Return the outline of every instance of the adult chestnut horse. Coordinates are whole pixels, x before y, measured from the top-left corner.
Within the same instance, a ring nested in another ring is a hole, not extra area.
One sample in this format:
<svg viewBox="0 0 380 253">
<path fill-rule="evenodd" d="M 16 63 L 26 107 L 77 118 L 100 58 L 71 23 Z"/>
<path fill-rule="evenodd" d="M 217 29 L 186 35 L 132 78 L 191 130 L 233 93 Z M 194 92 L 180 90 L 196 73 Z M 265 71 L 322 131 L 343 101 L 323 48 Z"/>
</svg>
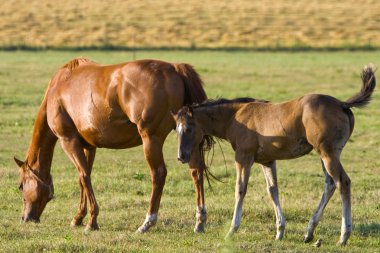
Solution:
<svg viewBox="0 0 380 253">
<path fill-rule="evenodd" d="M 82 57 L 71 61 L 58 70 L 49 83 L 44 99 L 37 114 L 32 137 L 25 161 L 15 160 L 21 169 L 20 178 L 20 188 L 23 193 L 23 209 L 22 220 L 27 221 L 38 221 L 47 203 L 53 196 L 53 183 L 50 171 L 55 143 L 59 140 L 63 149 L 78 170 L 80 190 L 80 206 L 71 223 L 72 227 L 81 225 L 89 207 L 90 217 L 85 230 L 98 229 L 97 218 L 99 210 L 94 194 L 90 177 L 97 147 L 116 149 L 123 149 L 143 145 L 145 158 L 150 168 L 152 183 L 152 191 L 147 215 L 143 224 L 137 231 L 145 232 L 156 223 L 158 210 L 167 172 L 162 151 L 163 144 L 169 132 L 175 128 L 175 123 L 170 114 L 170 110 L 178 110 L 182 105 L 202 102 L 207 98 L 200 78 L 193 68 L 186 64 L 174 64 L 156 60 L 142 60 L 107 66 L 100 65 Z M 197 207 L 197 219 L 195 231 L 203 231 L 206 220 L 206 212 L 204 206 L 203 175 L 204 165 L 202 147 L 192 153 L 190 168 L 196 191 Z"/>
<path fill-rule="evenodd" d="M 239 228 L 242 215 L 243 200 L 246 193 L 250 170 L 254 162 L 261 164 L 267 183 L 267 189 L 273 203 L 276 217 L 277 231 L 276 239 L 282 239 L 285 228 L 285 220 L 281 208 L 278 194 L 276 168 L 276 160 L 297 158 L 308 153 L 313 149 L 320 155 L 325 176 L 325 186 L 323 195 L 317 209 L 310 220 L 304 240 L 308 242 L 312 240 L 314 231 L 320 220 L 324 209 L 337 187 L 340 193 L 342 202 L 342 222 L 340 244 L 345 245 L 351 233 L 351 206 L 350 179 L 344 170 L 340 160 L 340 155 L 354 128 L 354 117 L 350 107 L 363 107 L 368 104 L 376 84 L 375 76 L 372 68 L 367 67 L 363 70 L 362 77 L 363 85 L 360 92 L 345 102 L 327 95 L 311 94 L 286 102 L 277 104 L 248 98 L 210 101 L 197 105 L 183 107 L 178 113 L 173 115 L 177 125 L 177 133 L 179 138 L 178 159 L 185 163 L 189 162 L 192 151 L 201 141 L 204 135 L 212 135 L 229 141 L 235 151 L 235 158 L 237 175 L 235 192 L 236 204 L 229 235 L 231 235 Z"/>
</svg>

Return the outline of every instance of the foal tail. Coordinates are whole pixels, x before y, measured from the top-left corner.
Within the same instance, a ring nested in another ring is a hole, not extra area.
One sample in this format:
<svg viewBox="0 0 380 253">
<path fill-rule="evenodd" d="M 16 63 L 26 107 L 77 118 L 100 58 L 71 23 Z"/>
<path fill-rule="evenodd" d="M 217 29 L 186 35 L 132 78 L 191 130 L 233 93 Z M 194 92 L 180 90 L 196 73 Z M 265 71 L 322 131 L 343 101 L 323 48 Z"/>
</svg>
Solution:
<svg viewBox="0 0 380 253">
<path fill-rule="evenodd" d="M 366 65 L 363 70 L 361 76 L 361 77 L 363 84 L 361 89 L 360 92 L 355 95 L 349 99 L 343 104 L 345 108 L 349 108 L 353 107 L 362 108 L 368 105 L 372 98 L 373 97 L 371 97 L 376 85 L 376 80 L 375 76 L 374 71 L 371 65 Z"/>
</svg>

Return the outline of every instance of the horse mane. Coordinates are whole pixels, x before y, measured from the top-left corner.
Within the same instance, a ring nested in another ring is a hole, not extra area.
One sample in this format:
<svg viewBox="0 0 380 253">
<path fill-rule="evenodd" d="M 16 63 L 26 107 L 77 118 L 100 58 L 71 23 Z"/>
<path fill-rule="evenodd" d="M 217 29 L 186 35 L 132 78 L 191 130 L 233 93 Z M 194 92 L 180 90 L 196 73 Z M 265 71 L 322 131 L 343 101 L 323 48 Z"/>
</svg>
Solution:
<svg viewBox="0 0 380 253">
<path fill-rule="evenodd" d="M 98 64 L 86 58 L 80 57 L 81 58 L 76 58 L 71 60 L 65 64 L 59 69 L 58 70 L 52 79 L 51 82 L 56 81 L 63 81 L 68 79 L 71 75 L 72 71 L 79 67 L 80 66 L 91 64 Z"/>
<path fill-rule="evenodd" d="M 61 67 L 61 69 L 66 69 L 70 71 L 70 72 L 72 71 L 81 65 L 91 63 L 96 63 L 86 58 L 80 57 L 81 58 L 76 58 L 71 60 Z"/>
<path fill-rule="evenodd" d="M 258 99 L 247 97 L 239 97 L 241 98 L 229 99 L 222 98 L 216 99 L 208 99 L 202 103 L 196 104 L 191 105 L 191 106 L 193 109 L 198 108 L 215 106 L 227 104 L 242 103 L 258 102 L 263 103 L 267 103 L 270 101 Z"/>
</svg>

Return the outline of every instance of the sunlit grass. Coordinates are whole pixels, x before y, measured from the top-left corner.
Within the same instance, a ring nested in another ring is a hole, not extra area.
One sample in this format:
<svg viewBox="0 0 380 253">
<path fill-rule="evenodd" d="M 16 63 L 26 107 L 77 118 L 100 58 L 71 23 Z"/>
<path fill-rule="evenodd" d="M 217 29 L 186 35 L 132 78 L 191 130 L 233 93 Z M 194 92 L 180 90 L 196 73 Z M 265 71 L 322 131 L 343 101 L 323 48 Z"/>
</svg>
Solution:
<svg viewBox="0 0 380 253">
<path fill-rule="evenodd" d="M 99 224 L 101 229 L 86 236 L 83 228 L 70 228 L 69 224 L 79 204 L 79 189 L 76 170 L 57 144 L 52 170 L 55 186 L 55 198 L 46 208 L 39 224 L 24 224 L 20 222 L 21 210 L 21 196 L 17 189 L 18 171 L 13 161 L 13 155 L 24 158 L 31 135 L 35 115 L 50 77 L 57 68 L 73 57 L 84 56 L 102 63 L 114 63 L 132 60 L 133 54 L 128 52 L 60 52 L 48 51 L 35 53 L 28 52 L 0 53 L 0 200 L 0 251 L 8 252 L 23 251 L 56 251 L 83 252 L 103 251 L 206 252 L 256 252 L 265 251 L 308 252 L 312 251 L 341 252 L 341 248 L 334 246 L 340 235 L 341 207 L 339 195 L 335 194 L 326 209 L 324 217 L 314 236 L 323 240 L 322 246 L 318 249 L 302 242 L 302 237 L 310 217 L 318 203 L 322 192 L 324 180 L 318 156 L 314 153 L 299 159 L 277 162 L 281 203 L 283 207 L 287 224 L 285 238 L 280 242 L 274 241 L 275 231 L 275 218 L 271 203 L 265 188 L 265 181 L 259 166 L 254 164 L 245 201 L 242 227 L 232 240 L 225 241 L 224 237 L 229 227 L 233 212 L 235 171 L 232 150 L 226 142 L 221 143 L 226 159 L 225 164 L 221 151 L 216 147 L 211 170 L 226 183 L 213 183 L 213 192 L 206 185 L 206 202 L 209 216 L 206 234 L 194 234 L 192 229 L 195 221 L 195 195 L 193 185 L 186 166 L 176 162 L 176 138 L 174 132 L 168 136 L 164 149 L 168 172 L 167 181 L 162 199 L 158 225 L 147 234 L 139 235 L 134 232 L 143 221 L 148 205 L 151 187 L 149 170 L 144 159 L 141 147 L 125 150 L 98 150 L 92 177 L 95 193 L 100 206 Z M 249 96 L 278 102 L 313 92 L 329 94 L 344 100 L 358 91 L 361 85 L 359 75 L 364 64 L 371 62 L 379 65 L 380 52 L 298 53 L 211 52 L 152 51 L 136 53 L 137 58 L 157 58 L 170 61 L 192 63 L 203 77 L 209 98 Z M 377 159 L 380 142 L 380 95 L 375 91 L 374 99 L 368 107 L 362 110 L 354 109 L 356 120 L 354 132 L 342 155 L 342 162 L 352 181 L 352 192 L 353 234 L 344 250 L 350 252 L 376 252 L 380 246 L 380 163 Z"/>
</svg>

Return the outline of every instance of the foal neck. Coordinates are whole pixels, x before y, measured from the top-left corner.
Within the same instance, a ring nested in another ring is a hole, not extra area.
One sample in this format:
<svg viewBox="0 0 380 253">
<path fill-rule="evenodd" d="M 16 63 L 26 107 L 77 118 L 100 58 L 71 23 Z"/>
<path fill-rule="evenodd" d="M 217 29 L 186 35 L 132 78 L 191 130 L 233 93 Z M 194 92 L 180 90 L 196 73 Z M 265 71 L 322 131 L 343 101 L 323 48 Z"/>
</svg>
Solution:
<svg viewBox="0 0 380 253">
<path fill-rule="evenodd" d="M 219 138 L 226 139 L 227 137 L 227 130 L 237 109 L 233 104 L 220 104 L 222 105 L 217 105 L 206 107 L 200 107 L 194 109 L 194 116 L 198 124 L 200 124 L 203 130 L 204 134 L 214 136 Z"/>
</svg>

